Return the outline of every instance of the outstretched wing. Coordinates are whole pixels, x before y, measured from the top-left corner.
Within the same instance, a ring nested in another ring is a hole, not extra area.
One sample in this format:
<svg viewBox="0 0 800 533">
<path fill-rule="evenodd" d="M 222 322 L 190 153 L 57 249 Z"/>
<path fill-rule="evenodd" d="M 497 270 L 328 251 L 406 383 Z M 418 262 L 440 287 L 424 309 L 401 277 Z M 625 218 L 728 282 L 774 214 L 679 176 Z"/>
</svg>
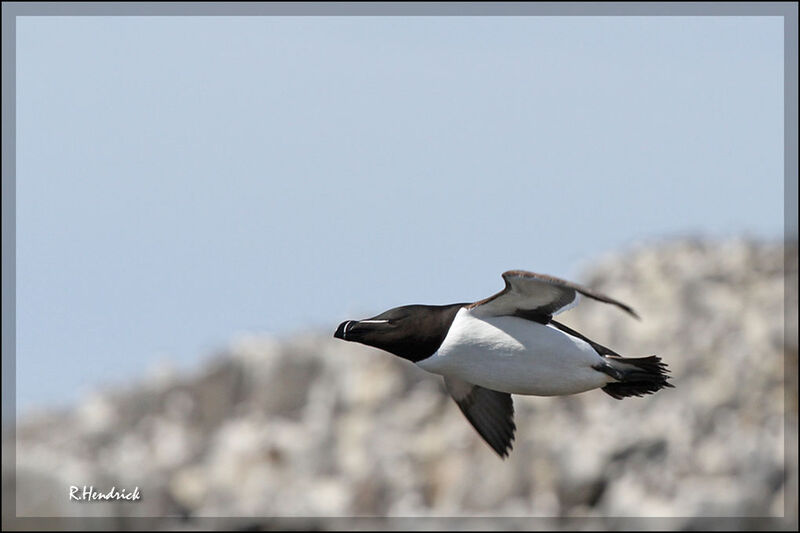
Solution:
<svg viewBox="0 0 800 533">
<path fill-rule="evenodd" d="M 502 458 L 506 457 L 511 449 L 515 430 L 513 401 L 510 394 L 487 389 L 464 381 L 457 378 L 444 377 L 446 387 L 464 415 L 481 436 Z"/>
<path fill-rule="evenodd" d="M 520 270 L 505 271 L 502 276 L 505 282 L 505 288 L 495 295 L 469 305 L 475 314 L 486 316 L 517 316 L 547 324 L 551 317 L 576 305 L 581 295 L 603 302 L 615 305 L 633 316 L 639 318 L 630 306 L 577 284 L 551 276 Z"/>
</svg>

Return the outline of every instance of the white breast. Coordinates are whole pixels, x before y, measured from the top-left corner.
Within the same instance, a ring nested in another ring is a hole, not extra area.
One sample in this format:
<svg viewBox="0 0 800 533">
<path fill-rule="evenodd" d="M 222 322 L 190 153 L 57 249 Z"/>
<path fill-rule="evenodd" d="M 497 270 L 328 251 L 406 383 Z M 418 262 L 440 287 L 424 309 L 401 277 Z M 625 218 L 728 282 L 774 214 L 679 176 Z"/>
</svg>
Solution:
<svg viewBox="0 0 800 533">
<path fill-rule="evenodd" d="M 577 393 L 603 386 L 613 379 L 591 367 L 604 361 L 585 341 L 568 335 L 554 327 L 511 316 L 489 317 L 477 317 L 468 309 L 462 308 L 457 314 L 443 343 L 434 355 L 417 363 L 422 368 L 430 372 L 446 376 L 452 376 L 483 387 L 509 393 L 545 396 Z"/>
</svg>

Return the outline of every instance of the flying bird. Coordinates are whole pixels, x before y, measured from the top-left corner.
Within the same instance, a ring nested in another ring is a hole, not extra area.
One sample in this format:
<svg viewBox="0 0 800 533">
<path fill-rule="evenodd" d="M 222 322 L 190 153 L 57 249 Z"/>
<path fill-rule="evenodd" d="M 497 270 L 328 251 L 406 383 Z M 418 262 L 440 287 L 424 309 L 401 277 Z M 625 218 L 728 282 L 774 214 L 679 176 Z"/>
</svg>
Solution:
<svg viewBox="0 0 800 533">
<path fill-rule="evenodd" d="M 446 388 L 464 415 L 485 441 L 504 459 L 510 451 L 516 428 L 511 394 L 546 396 L 570 395 L 598 388 L 616 399 L 649 394 L 670 386 L 667 366 L 656 355 L 639 358 L 625 358 L 552 318 L 556 315 L 575 306 L 583 296 L 616 306 L 634 317 L 639 317 L 628 305 L 574 283 L 551 276 L 520 270 L 511 270 L 501 274 L 506 284 L 502 291 L 478 302 L 443 305 L 409 305 L 398 307 L 364 320 L 347 320 L 338 326 L 333 337 L 378 348 L 410 361 L 426 371 L 443 376 Z"/>
</svg>

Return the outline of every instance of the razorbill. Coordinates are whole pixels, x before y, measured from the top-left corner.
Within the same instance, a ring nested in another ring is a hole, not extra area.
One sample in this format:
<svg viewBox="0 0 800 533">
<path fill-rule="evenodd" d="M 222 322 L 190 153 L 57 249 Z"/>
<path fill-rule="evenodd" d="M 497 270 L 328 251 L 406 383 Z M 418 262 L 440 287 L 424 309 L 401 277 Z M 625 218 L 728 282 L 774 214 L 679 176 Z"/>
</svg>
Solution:
<svg viewBox="0 0 800 533">
<path fill-rule="evenodd" d="M 411 361 L 426 371 L 443 376 L 446 388 L 468 420 L 487 443 L 504 459 L 511 449 L 515 430 L 512 394 L 548 396 L 573 394 L 599 388 L 616 399 L 653 393 L 665 387 L 671 387 L 666 366 L 659 357 L 625 358 L 551 318 L 557 314 L 575 306 L 582 295 L 617 306 L 638 319 L 632 308 L 616 300 L 576 284 L 554 277 L 521 270 L 504 272 L 505 289 L 478 302 L 446 305 L 409 305 L 395 308 L 365 320 L 348 320 L 338 326 L 334 337 L 375 347 Z"/>
</svg>

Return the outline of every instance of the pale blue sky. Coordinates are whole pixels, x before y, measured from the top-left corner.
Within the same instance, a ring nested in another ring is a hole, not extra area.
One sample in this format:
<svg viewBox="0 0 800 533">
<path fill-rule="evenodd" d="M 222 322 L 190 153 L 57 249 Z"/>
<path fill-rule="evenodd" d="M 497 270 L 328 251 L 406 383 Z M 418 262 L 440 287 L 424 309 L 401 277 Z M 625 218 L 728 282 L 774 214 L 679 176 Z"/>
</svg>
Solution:
<svg viewBox="0 0 800 533">
<path fill-rule="evenodd" d="M 22 17 L 17 32 L 17 408 L 75 401 L 99 383 L 137 380 L 157 361 L 169 359 L 184 367 L 195 365 L 242 332 L 290 334 L 305 330 L 330 331 L 342 320 L 408 303 L 446 303 L 482 298 L 502 287 L 501 271 L 516 267 L 574 278 L 601 253 L 676 235 L 781 237 L 783 224 L 783 21 L 777 17 Z"/>
</svg>

